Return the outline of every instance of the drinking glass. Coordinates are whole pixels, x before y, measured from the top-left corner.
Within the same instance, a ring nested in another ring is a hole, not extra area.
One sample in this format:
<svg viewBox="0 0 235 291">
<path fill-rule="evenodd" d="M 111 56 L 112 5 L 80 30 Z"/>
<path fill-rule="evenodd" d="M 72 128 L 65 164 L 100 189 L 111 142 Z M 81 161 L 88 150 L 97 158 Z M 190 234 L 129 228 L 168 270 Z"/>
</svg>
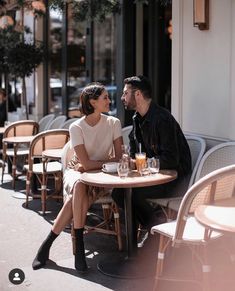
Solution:
<svg viewBox="0 0 235 291">
<path fill-rule="evenodd" d="M 122 160 L 127 161 L 129 164 L 130 156 L 130 149 L 128 145 L 123 145 L 121 146 L 122 154 Z"/>
<path fill-rule="evenodd" d="M 142 153 L 136 153 L 135 155 L 136 163 L 136 167 L 138 172 L 141 173 L 141 169 L 145 167 L 146 167 L 146 153 L 140 152 Z"/>
<path fill-rule="evenodd" d="M 150 172 L 150 173 L 155 174 L 155 173 L 159 173 L 160 167 L 160 160 L 157 158 L 153 157 L 150 159 L 148 159 L 148 164 Z"/>
<path fill-rule="evenodd" d="M 145 159 L 145 164 L 144 162 L 141 166 L 140 172 L 139 170 L 141 176 L 146 176 L 150 174 L 150 169 L 147 162 L 146 161 Z"/>
<path fill-rule="evenodd" d="M 130 151 L 130 149 L 128 145 L 123 145 L 125 144 L 121 145 L 122 154 L 127 154 L 129 157 Z"/>
<path fill-rule="evenodd" d="M 117 167 L 117 171 L 120 178 L 124 178 L 128 176 L 129 170 L 129 163 L 126 161 L 121 160 L 118 164 Z"/>
</svg>

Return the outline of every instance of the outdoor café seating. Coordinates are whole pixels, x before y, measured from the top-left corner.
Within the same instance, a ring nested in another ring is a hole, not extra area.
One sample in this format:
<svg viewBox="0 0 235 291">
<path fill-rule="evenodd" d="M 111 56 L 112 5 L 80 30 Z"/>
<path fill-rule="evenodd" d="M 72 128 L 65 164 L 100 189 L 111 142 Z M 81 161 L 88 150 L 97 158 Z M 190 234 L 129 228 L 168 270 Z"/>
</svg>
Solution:
<svg viewBox="0 0 235 291">
<path fill-rule="evenodd" d="M 204 176 L 217 169 L 230 165 L 235 164 L 235 142 L 224 142 L 213 147 L 206 152 L 203 156 L 201 160 L 196 173 L 195 174 L 195 181 L 197 181 Z M 177 197 L 179 198 L 173 199 L 168 203 L 168 207 L 169 211 L 174 212 L 178 212 L 182 197 Z"/>
<path fill-rule="evenodd" d="M 38 124 L 39 122 L 39 132 L 41 132 L 47 129 L 48 129 L 49 124 L 53 121 L 51 120 L 54 120 L 55 116 L 55 114 L 48 114 L 44 116 L 39 120 Z"/>
<path fill-rule="evenodd" d="M 87 233 L 93 232 L 97 232 L 109 235 L 113 235 L 117 237 L 118 249 L 122 251 L 122 244 L 120 224 L 119 217 L 119 211 L 118 207 L 112 198 L 109 191 L 107 191 L 107 196 L 100 198 L 93 203 L 102 206 L 103 217 L 99 217 L 99 222 L 94 225 L 84 225 Z M 63 147 L 62 157 L 61 159 L 62 163 L 63 171 L 65 170 L 68 163 L 72 157 L 74 153 L 73 149 L 70 148 L 70 141 Z M 73 251 L 75 248 L 74 238 L 73 231 L 73 226 L 71 233 L 72 237 L 73 245 Z M 64 196 L 69 195 L 64 187 Z M 94 215 L 90 212 L 89 214 Z"/>
<path fill-rule="evenodd" d="M 69 126 L 75 121 L 79 119 L 77 118 L 71 118 L 67 120 L 66 120 L 62 126 L 60 127 L 64 129 L 69 129 Z"/>
<path fill-rule="evenodd" d="M 199 290 L 210 290 L 210 279 L 211 265 L 208 254 L 208 247 L 214 242 L 223 237 L 222 233 L 209 229 L 198 222 L 195 218 L 194 213 L 199 205 L 215 204 L 219 204 L 220 201 L 229 200 L 233 197 L 235 183 L 235 165 L 231 165 L 214 171 L 198 180 L 195 184 L 192 185 L 183 198 L 181 202 L 178 214 L 176 220 L 151 227 L 151 234 L 159 234 L 160 236 L 158 251 L 158 257 L 155 278 L 154 290 L 157 290 L 158 283 L 161 278 L 165 280 L 187 281 L 187 278 L 170 278 L 164 277 L 164 272 L 163 265 L 165 261 L 167 251 L 172 247 L 178 247 L 174 249 L 177 251 L 181 245 L 189 247 L 192 252 L 194 259 L 198 258 L 198 262 L 201 264 L 202 280 L 202 288 Z M 195 282 L 200 279 L 195 277 Z"/>
<path fill-rule="evenodd" d="M 17 176 L 16 173 L 17 160 L 21 157 L 27 158 L 29 151 L 29 144 L 33 136 L 38 133 L 39 126 L 38 123 L 32 120 L 25 120 L 21 121 L 11 122 L 5 129 L 3 133 L 3 148 L 2 157 L 3 161 L 2 176 L 2 183 L 5 171 L 5 167 L 8 160 L 10 164 L 12 168 L 12 181 L 13 189 L 15 189 L 15 181 Z"/>
<path fill-rule="evenodd" d="M 60 115 L 56 117 L 48 124 L 47 130 L 55 129 L 59 129 L 62 128 L 62 127 L 64 123 L 67 119 L 67 116 L 63 115 Z"/>
<path fill-rule="evenodd" d="M 200 162 L 206 150 L 206 144 L 205 140 L 200 137 L 192 135 L 186 135 L 186 137 L 190 150 L 192 162 L 192 171 L 188 187 L 189 188 L 193 185 L 197 171 Z M 170 197 L 154 199 L 148 199 L 149 202 L 155 205 L 159 205 L 162 209 L 167 219 L 171 219 L 172 215 L 174 215 L 169 207 L 168 207 L 171 202 L 178 201 L 180 202 L 182 200 L 182 196 L 180 197 Z"/>
<path fill-rule="evenodd" d="M 43 151 L 50 149 L 62 149 L 69 139 L 69 134 L 68 130 L 64 129 L 56 129 L 52 130 L 47 130 L 36 135 L 32 141 L 30 145 L 29 151 L 28 164 L 23 167 L 27 170 L 26 187 L 26 207 L 28 207 L 30 194 L 34 198 L 41 198 L 42 208 L 42 214 L 44 215 L 46 211 L 46 200 L 50 198 L 59 199 L 63 200 L 62 189 L 62 167 L 60 161 L 52 161 L 45 159 L 43 155 Z M 40 194 L 33 193 L 31 187 L 31 181 L 33 174 L 35 174 L 40 185 Z M 55 191 L 49 195 L 47 187 L 50 176 L 54 179 L 54 185 Z"/>
</svg>

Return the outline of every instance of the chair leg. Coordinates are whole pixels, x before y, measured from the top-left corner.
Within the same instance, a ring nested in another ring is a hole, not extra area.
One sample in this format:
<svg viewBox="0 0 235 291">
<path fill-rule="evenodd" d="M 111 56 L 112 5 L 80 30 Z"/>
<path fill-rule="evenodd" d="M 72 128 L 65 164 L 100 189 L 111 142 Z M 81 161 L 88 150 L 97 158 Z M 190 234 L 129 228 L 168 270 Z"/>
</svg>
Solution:
<svg viewBox="0 0 235 291">
<path fill-rule="evenodd" d="M 74 256 L 76 252 L 75 239 L 74 224 L 72 220 L 71 227 L 71 231 L 72 245 L 73 254 Z"/>
<path fill-rule="evenodd" d="M 42 177 L 41 193 L 41 198 L 42 210 L 42 214 L 45 215 L 46 207 L 46 201 L 47 191 L 46 186 L 47 188 L 46 181 L 46 176 L 43 172 Z"/>
<path fill-rule="evenodd" d="M 1 183 L 3 183 L 3 179 L 5 171 L 5 161 L 3 158 L 2 167 L 2 172 Z"/>
<path fill-rule="evenodd" d="M 201 249 L 202 253 L 202 263 L 203 287 L 203 291 L 209 291 L 210 289 L 210 279 L 211 265 L 210 267 L 208 257 L 207 250 L 207 246 L 205 245 L 203 245 Z"/>
<path fill-rule="evenodd" d="M 3 183 L 3 180 L 5 169 L 7 159 L 6 154 L 6 146 L 3 142 L 3 146 L 2 161 L 3 159 L 2 168 L 2 172 L 1 183 Z"/>
<path fill-rule="evenodd" d="M 25 205 L 27 209 L 28 207 L 28 203 L 30 191 L 30 184 L 32 173 L 29 171 L 28 170 L 26 177 L 26 201 Z"/>
<path fill-rule="evenodd" d="M 166 236 L 160 234 L 159 242 L 158 255 L 157 260 L 157 264 L 155 278 L 153 290 L 156 291 L 157 289 L 159 277 L 162 275 L 163 269 L 164 260 L 165 254 L 166 249 L 168 245 L 171 240 L 167 237 L 164 237 Z"/>
<path fill-rule="evenodd" d="M 16 177 L 16 164 L 17 150 L 17 146 L 15 143 L 13 147 L 14 151 L 14 154 L 12 164 L 12 180 L 13 178 L 12 182 L 12 186 L 15 191 Z"/>
<path fill-rule="evenodd" d="M 109 223 L 108 223 L 110 219 L 110 205 L 108 204 L 102 204 L 103 216 L 105 224 L 106 229 L 107 229 L 111 228 L 109 227 Z"/>
<path fill-rule="evenodd" d="M 118 248 L 120 252 L 122 250 L 122 246 L 121 229 L 119 215 L 119 210 L 117 205 L 115 204 L 117 203 L 113 203 L 112 207 L 113 209 L 114 217 L 115 227 L 115 231 L 117 235 L 118 244 Z"/>
</svg>

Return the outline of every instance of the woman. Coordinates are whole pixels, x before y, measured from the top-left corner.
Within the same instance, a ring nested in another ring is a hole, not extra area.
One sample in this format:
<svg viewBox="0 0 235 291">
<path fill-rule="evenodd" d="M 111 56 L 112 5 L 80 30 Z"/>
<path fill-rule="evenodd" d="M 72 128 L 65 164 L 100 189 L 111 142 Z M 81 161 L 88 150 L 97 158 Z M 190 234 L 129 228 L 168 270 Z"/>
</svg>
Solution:
<svg viewBox="0 0 235 291">
<path fill-rule="evenodd" d="M 71 220 L 73 217 L 75 234 L 75 245 L 76 249 L 75 258 L 75 267 L 78 272 L 85 272 L 87 269 L 83 239 L 83 233 L 87 212 L 92 202 L 103 194 L 102 190 L 97 190 L 96 188 L 87 186 L 80 181 L 80 176 L 83 171 L 101 169 L 104 162 L 111 161 L 118 161 L 121 156 L 121 145 L 123 144 L 120 120 L 116 118 L 102 114 L 109 112 L 110 100 L 108 94 L 104 86 L 99 83 L 94 83 L 85 87 L 81 95 L 81 105 L 84 116 L 70 126 L 70 132 L 71 144 L 74 149 L 75 156 L 70 163 L 64 174 L 64 181 L 67 192 L 72 194 L 72 198 L 68 197 L 63 207 L 59 213 L 53 226 L 51 231 L 46 239 L 41 246 L 32 265 L 34 269 L 38 269 L 44 266 L 49 258 L 49 251 L 53 242 L 60 233 Z"/>
</svg>

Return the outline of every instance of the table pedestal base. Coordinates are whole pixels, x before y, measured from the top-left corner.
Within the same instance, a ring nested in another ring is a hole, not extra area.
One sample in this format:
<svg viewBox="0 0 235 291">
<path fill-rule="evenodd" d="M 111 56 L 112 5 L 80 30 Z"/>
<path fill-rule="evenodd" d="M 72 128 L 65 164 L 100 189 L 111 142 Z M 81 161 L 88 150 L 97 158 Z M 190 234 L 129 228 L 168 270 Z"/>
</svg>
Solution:
<svg viewBox="0 0 235 291">
<path fill-rule="evenodd" d="M 105 275 L 117 278 L 126 279 L 140 278 L 153 277 L 155 269 L 150 266 L 146 266 L 146 262 L 142 262 L 142 263 L 136 258 L 119 257 L 117 258 L 110 257 L 100 261 L 97 265 L 98 270 Z"/>
<path fill-rule="evenodd" d="M 14 192 L 12 195 L 12 197 L 19 199 L 23 199 L 26 200 L 26 194 L 19 192 Z"/>
</svg>

